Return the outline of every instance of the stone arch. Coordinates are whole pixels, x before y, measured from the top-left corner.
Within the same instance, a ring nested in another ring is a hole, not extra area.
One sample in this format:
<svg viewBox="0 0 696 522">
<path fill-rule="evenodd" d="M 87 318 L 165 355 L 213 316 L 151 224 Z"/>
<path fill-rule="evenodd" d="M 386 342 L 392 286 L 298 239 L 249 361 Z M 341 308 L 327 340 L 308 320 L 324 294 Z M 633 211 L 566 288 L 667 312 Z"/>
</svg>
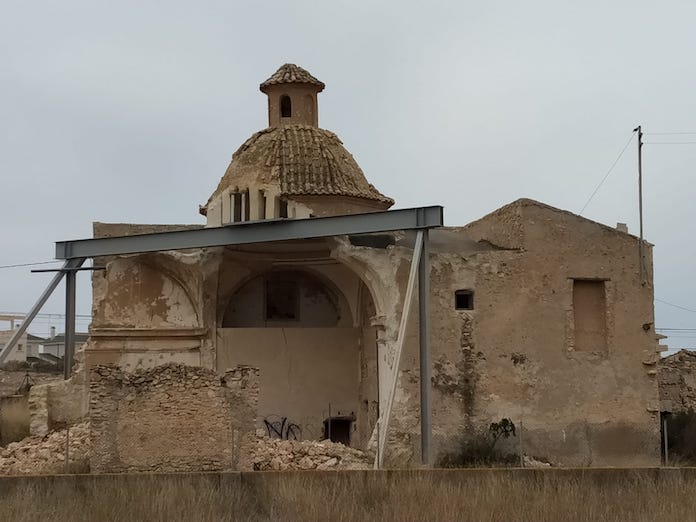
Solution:
<svg viewBox="0 0 696 522">
<path fill-rule="evenodd" d="M 358 250 L 352 250 L 345 240 L 334 238 L 331 252 L 331 256 L 358 277 L 371 297 L 374 308 L 376 321 L 382 323 L 383 319 L 397 312 L 394 304 L 399 300 L 394 298 L 394 293 L 400 291 L 395 284 L 387 284 L 382 274 L 393 274 L 395 269 L 391 264 L 388 255 L 381 258 L 371 258 L 369 261 L 362 256 Z"/>
<path fill-rule="evenodd" d="M 151 254 L 142 256 L 117 258 L 108 263 L 106 272 L 95 277 L 95 310 L 94 327 L 157 328 L 198 327 L 200 322 L 198 311 L 188 285 L 172 266 L 173 261 L 163 254 Z"/>
<path fill-rule="evenodd" d="M 218 323 L 222 328 L 239 327 L 321 327 L 347 326 L 352 324 L 352 312 L 346 297 L 339 287 L 330 279 L 315 271 L 302 267 L 292 267 L 285 269 L 275 269 L 252 273 L 239 280 L 227 297 Z"/>
</svg>

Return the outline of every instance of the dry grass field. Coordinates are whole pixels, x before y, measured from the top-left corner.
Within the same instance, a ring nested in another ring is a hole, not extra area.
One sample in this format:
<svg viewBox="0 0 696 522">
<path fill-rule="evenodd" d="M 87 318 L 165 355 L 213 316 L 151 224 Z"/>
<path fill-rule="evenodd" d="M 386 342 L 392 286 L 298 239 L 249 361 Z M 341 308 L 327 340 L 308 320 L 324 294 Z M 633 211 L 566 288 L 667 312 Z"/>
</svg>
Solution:
<svg viewBox="0 0 696 522">
<path fill-rule="evenodd" d="M 234 521 L 400 521 L 445 521 L 568 522 L 591 521 L 614 522 L 643 522 L 665 520 L 694 520 L 696 511 L 695 474 L 675 472 L 667 475 L 635 471 L 613 472 L 604 476 L 584 473 L 492 473 L 469 471 L 430 475 L 426 473 L 397 474 L 379 473 L 367 474 L 304 472 L 283 474 L 259 473 L 246 475 L 240 480 L 220 480 L 214 476 L 141 476 L 124 480 L 82 481 L 78 482 L 25 480 L 7 487 L 7 483 L 0 483 L 0 520 L 19 522 L 42 521 L 147 521 L 151 522 Z"/>
</svg>

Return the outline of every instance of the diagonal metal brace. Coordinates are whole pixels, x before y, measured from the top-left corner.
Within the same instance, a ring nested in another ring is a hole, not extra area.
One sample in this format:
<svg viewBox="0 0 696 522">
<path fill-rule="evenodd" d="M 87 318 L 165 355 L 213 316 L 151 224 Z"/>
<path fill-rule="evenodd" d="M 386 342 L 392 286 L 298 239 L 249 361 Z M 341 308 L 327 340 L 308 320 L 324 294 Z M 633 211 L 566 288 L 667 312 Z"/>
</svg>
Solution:
<svg viewBox="0 0 696 522">
<path fill-rule="evenodd" d="M 23 322 L 0 352 L 0 363 L 4 363 L 12 350 L 46 302 L 58 286 L 66 272 L 79 268 L 85 262 L 84 258 L 68 259 L 60 270 L 56 274 L 27 315 Z"/>
</svg>

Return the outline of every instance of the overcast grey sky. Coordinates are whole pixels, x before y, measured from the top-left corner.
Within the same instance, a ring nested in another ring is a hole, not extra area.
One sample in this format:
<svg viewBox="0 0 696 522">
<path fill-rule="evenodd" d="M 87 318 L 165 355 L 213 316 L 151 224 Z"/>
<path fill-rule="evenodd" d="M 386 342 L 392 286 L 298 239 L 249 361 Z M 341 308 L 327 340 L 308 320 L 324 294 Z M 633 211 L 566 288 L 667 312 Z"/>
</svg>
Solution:
<svg viewBox="0 0 696 522">
<path fill-rule="evenodd" d="M 210 196 L 236 148 L 252 133 L 266 126 L 266 99 L 257 86 L 285 61 L 299 64 L 328 85 L 320 97 L 320 126 L 336 132 L 378 189 L 397 200 L 397 207 L 443 204 L 448 225 L 464 224 L 518 198 L 529 197 L 577 213 L 618 155 L 636 125 L 642 124 L 645 132 L 696 131 L 696 67 L 696 3 L 692 0 L 533 1 L 395 1 L 189 2 L 0 0 L 0 174 L 2 178 L 0 222 L 4 223 L 0 265 L 53 259 L 53 241 L 90 236 L 92 221 L 158 223 L 201 223 L 197 208 Z M 655 296 L 696 311 L 695 246 L 691 235 L 696 216 L 692 178 L 696 167 L 696 145 L 645 145 L 645 235 L 655 246 Z M 632 233 L 638 231 L 635 141 L 583 214 L 608 225 L 626 221 Z M 0 270 L 0 311 L 26 311 L 51 277 L 18 268 Z M 696 314 L 656 302 L 657 327 L 696 328 Z M 90 313 L 89 276 L 81 273 L 78 313 Z M 645 136 L 645 141 L 696 141 L 695 135 Z M 692 338 L 670 339 L 671 347 L 696 346 L 696 331 Z M 63 312 L 61 293 L 48 304 L 47 311 Z"/>
</svg>

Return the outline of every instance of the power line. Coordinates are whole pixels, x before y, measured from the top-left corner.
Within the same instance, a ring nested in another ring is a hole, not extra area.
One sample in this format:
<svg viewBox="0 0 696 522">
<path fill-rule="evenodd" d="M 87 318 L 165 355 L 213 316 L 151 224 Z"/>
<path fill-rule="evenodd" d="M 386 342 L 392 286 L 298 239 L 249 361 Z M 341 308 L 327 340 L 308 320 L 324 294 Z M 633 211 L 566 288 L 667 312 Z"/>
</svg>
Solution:
<svg viewBox="0 0 696 522">
<path fill-rule="evenodd" d="M 62 313 L 57 313 L 44 312 L 36 314 L 36 318 L 64 318 L 66 314 Z M 26 312 L 16 312 L 0 311 L 0 315 L 8 315 L 27 316 Z M 76 318 L 91 318 L 92 316 L 88 314 L 76 314 Z"/>
<path fill-rule="evenodd" d="M 696 131 L 693 132 L 689 131 L 682 131 L 678 132 L 648 132 L 643 134 L 650 135 L 696 135 Z"/>
<path fill-rule="evenodd" d="M 4 265 L 0 266 L 0 269 L 12 268 L 19 267 L 23 267 L 50 264 L 63 262 L 60 260 L 55 260 L 53 261 L 46 261 L 42 262 L 26 263 L 16 264 Z"/>
<path fill-rule="evenodd" d="M 686 141 L 682 142 L 644 142 L 645 145 L 681 145 L 696 144 L 696 141 Z"/>
<path fill-rule="evenodd" d="M 696 313 L 696 310 L 691 309 L 672 303 L 656 298 L 654 300 L 663 304 L 674 307 L 675 308 L 694 313 Z"/>
<path fill-rule="evenodd" d="M 582 215 L 582 214 L 593 198 L 606 180 L 617 164 L 630 144 L 634 135 L 636 131 L 635 129 L 631 134 L 627 142 L 605 175 L 590 196 L 580 211 L 578 215 Z"/>
</svg>

